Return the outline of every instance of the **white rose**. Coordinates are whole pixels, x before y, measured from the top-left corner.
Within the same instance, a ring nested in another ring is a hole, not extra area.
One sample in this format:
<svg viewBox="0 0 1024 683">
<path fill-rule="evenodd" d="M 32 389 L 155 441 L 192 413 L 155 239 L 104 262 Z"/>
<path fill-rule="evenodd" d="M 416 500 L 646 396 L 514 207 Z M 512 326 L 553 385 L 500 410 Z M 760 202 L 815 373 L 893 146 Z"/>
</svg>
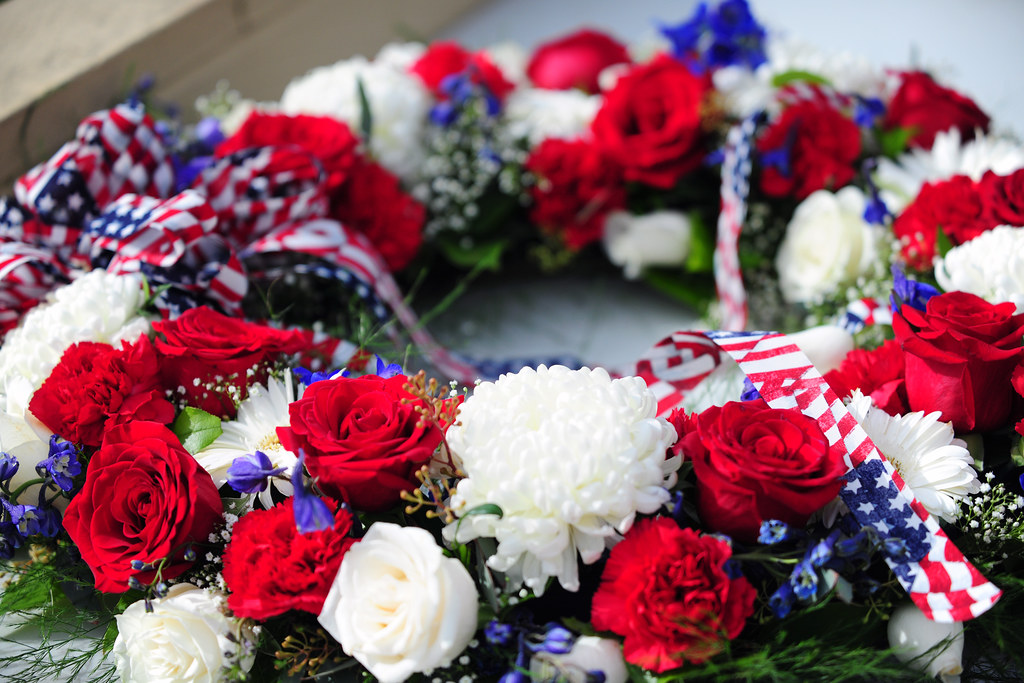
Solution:
<svg viewBox="0 0 1024 683">
<path fill-rule="evenodd" d="M 888 640 L 898 659 L 933 677 L 937 677 L 945 683 L 959 682 L 962 671 L 962 654 L 964 645 L 963 624 L 959 622 L 941 623 L 930 620 L 916 605 L 905 603 L 896 608 L 890 618 L 888 628 Z"/>
<path fill-rule="evenodd" d="M 323 627 L 340 643 L 345 653 L 351 655 L 382 683 L 398 683 L 418 672 L 427 673 L 440 666 L 446 666 L 465 649 L 477 627 L 477 595 L 473 581 L 465 567 L 457 559 L 445 557 L 431 535 L 423 529 L 379 522 L 372 525 L 364 537 L 347 552 L 318 618 Z"/>
<path fill-rule="evenodd" d="M 624 268 L 624 275 L 631 279 L 638 277 L 643 267 L 654 265 L 679 265 L 684 262 L 689 252 L 692 228 L 689 218 L 683 213 L 672 211 L 660 211 L 640 216 L 618 211 L 609 214 L 606 218 L 604 230 L 604 245 L 610 261 Z"/>
<path fill-rule="evenodd" d="M 835 194 L 822 190 L 813 193 L 798 206 L 790 222 L 776 258 L 780 287 L 785 299 L 790 302 L 812 302 L 834 293 L 842 286 L 855 282 L 857 278 L 870 272 L 877 258 L 877 230 L 863 219 L 867 199 L 862 191 L 854 187 L 847 187 Z"/>
<path fill-rule="evenodd" d="M 224 613 L 224 595 L 183 583 L 172 586 L 166 597 L 152 602 L 152 612 L 147 612 L 143 601 L 135 602 L 116 618 L 118 633 L 113 649 L 117 669 L 123 682 L 178 681 L 213 682 L 221 679 L 223 667 L 231 663 L 225 653 L 238 651 L 239 643 L 252 643 L 252 632 L 244 622 Z M 254 656 L 242 652 L 239 662 L 245 671 L 252 667 Z"/>
<path fill-rule="evenodd" d="M 569 683 L 586 683 L 589 672 L 603 672 L 605 683 L 625 683 L 628 679 L 628 672 L 622 656 L 622 649 L 618 641 L 591 636 L 582 636 L 577 638 L 571 651 L 566 654 L 560 655 L 543 652 L 534 656 L 530 663 L 530 673 L 533 681 L 541 682 L 554 681 L 565 681 Z"/>
</svg>

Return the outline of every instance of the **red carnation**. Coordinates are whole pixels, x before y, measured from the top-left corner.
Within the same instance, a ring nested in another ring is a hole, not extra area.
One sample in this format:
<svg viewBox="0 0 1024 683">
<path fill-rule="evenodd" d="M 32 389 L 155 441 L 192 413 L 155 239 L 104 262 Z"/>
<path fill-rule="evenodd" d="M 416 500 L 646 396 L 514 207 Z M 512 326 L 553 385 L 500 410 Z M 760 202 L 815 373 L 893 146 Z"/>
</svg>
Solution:
<svg viewBox="0 0 1024 683">
<path fill-rule="evenodd" d="M 365 235 L 382 257 L 391 273 L 401 270 L 415 257 L 422 243 L 422 232 L 425 220 L 425 208 L 401 189 L 397 178 L 379 164 L 360 160 L 349 179 L 335 199 L 332 206 L 332 216 L 340 222 Z"/>
<path fill-rule="evenodd" d="M 525 163 L 525 168 L 536 176 L 538 182 L 530 189 L 534 204 L 530 214 L 532 222 L 548 233 L 558 235 L 568 248 L 576 250 L 602 238 L 605 217 L 609 212 L 625 207 L 626 197 L 621 168 L 597 147 L 585 141 L 549 138 L 532 151 Z"/>
<path fill-rule="evenodd" d="M 297 528 L 293 510 L 293 498 L 289 498 L 269 510 L 255 510 L 243 516 L 233 527 L 231 540 L 225 550 L 223 558 L 223 575 L 230 593 L 227 603 L 236 616 L 263 620 L 294 609 L 319 614 L 345 553 L 357 541 L 349 536 L 352 526 L 352 515 L 346 508 L 332 509 L 336 522 L 333 528 L 301 534 Z"/>
<path fill-rule="evenodd" d="M 973 139 L 977 130 L 988 131 L 990 119 L 972 100 L 951 89 L 940 86 L 927 73 L 915 71 L 902 73 L 900 86 L 888 105 L 884 126 L 887 130 L 897 127 L 909 129 L 913 132 L 908 144 L 915 147 L 931 148 L 936 134 L 954 128 L 959 130 L 963 139 Z"/>
<path fill-rule="evenodd" d="M 842 460 L 830 450 L 827 440 L 816 421 L 795 409 L 775 409 L 758 399 L 710 407 L 682 426 L 688 431 L 680 435 L 679 451 L 692 462 L 697 481 L 698 508 L 702 521 L 709 528 L 747 542 L 756 540 L 762 521 L 776 519 L 795 526 L 803 526 L 811 515 L 838 495 L 846 468 Z"/>
<path fill-rule="evenodd" d="M 295 353 L 305 348 L 307 340 L 299 330 L 287 331 L 248 322 L 222 314 L 204 306 L 188 310 L 177 318 L 153 323 L 157 335 L 155 346 L 159 356 L 164 387 L 182 398 L 187 404 L 227 419 L 233 418 L 237 411 L 236 402 L 245 399 L 248 385 L 265 381 L 268 368 L 285 354 Z"/>
<path fill-rule="evenodd" d="M 968 241 L 997 225 L 987 213 L 976 183 L 966 176 L 960 175 L 944 181 L 925 184 L 913 202 L 905 208 L 893 223 L 893 233 L 901 241 L 902 255 L 909 265 L 920 270 L 930 269 L 933 259 L 937 252 L 937 234 L 940 229 L 955 246 Z"/>
<path fill-rule="evenodd" d="M 279 147 L 294 145 L 311 154 L 321 163 L 327 174 L 327 191 L 332 192 L 339 188 L 349 175 L 350 171 L 356 160 L 358 141 L 344 121 L 325 116 L 291 115 L 254 111 L 236 132 L 217 147 L 215 155 L 219 158 L 243 149 L 268 146 Z"/>
<path fill-rule="evenodd" d="M 757 148 L 765 164 L 761 176 L 761 188 L 768 195 L 778 197 L 794 197 L 800 201 L 819 189 L 837 190 L 848 184 L 855 176 L 854 164 L 861 151 L 860 130 L 852 120 L 827 104 L 815 101 L 805 101 L 786 108 L 780 117 L 766 129 L 757 142 Z"/>
<path fill-rule="evenodd" d="M 508 81 L 497 66 L 482 52 L 471 53 L 454 41 L 440 41 L 431 44 L 427 50 L 410 68 L 410 72 L 416 74 L 436 97 L 443 99 L 448 98 L 442 87 L 445 77 L 466 73 L 472 82 L 486 87 L 489 92 L 502 101 L 515 85 Z"/>
<path fill-rule="evenodd" d="M 611 551 L 592 603 L 592 624 L 598 630 L 607 630 L 624 636 L 623 655 L 628 662 L 659 673 L 690 663 L 700 664 L 723 650 L 725 641 L 736 638 L 744 627 L 746 618 L 752 614 L 756 591 L 744 577 L 731 578 L 725 566 L 731 555 L 731 547 L 725 542 L 712 536 L 700 536 L 691 529 L 681 529 L 671 519 L 640 520 Z"/>
<path fill-rule="evenodd" d="M 325 494 L 363 511 L 380 511 L 388 509 L 399 501 L 401 492 L 413 489 L 417 484 L 415 473 L 428 462 L 443 437 L 438 427 L 422 423 L 417 399 L 404 389 L 409 377 L 397 375 L 386 379 L 376 376 L 325 380 L 309 385 L 301 399 L 289 405 L 290 425 L 276 430 L 282 445 L 293 452 L 305 451 L 307 468 Z"/>
<path fill-rule="evenodd" d="M 185 550 L 194 543 L 204 543 L 222 517 L 222 503 L 212 478 L 181 445 L 177 437 L 162 424 L 134 421 L 109 428 L 102 444 L 89 460 L 84 487 L 71 501 L 64 516 L 64 527 L 94 575 L 97 590 L 122 594 L 129 589 L 129 579 L 134 577 L 143 582 L 153 581 L 155 571 L 139 571 L 131 568 L 134 560 L 153 565 L 169 559 L 160 572 L 163 580 L 173 579 L 189 569 L 192 563 L 185 559 Z"/>
<path fill-rule="evenodd" d="M 903 351 L 895 340 L 888 340 L 874 350 L 854 349 L 846 355 L 839 367 L 826 373 L 824 378 L 835 393 L 841 398 L 849 397 L 857 388 L 865 395 L 870 395 L 875 405 L 891 415 L 905 414 L 909 409 L 906 393 Z"/>
<path fill-rule="evenodd" d="M 538 46 L 525 71 L 535 87 L 557 90 L 577 88 L 591 94 L 599 91 L 598 77 L 605 68 L 620 63 L 629 64 L 631 59 L 624 45 L 605 33 L 591 30 L 581 30 Z"/>
<path fill-rule="evenodd" d="M 596 145 L 623 168 L 625 180 L 641 182 L 662 189 L 670 189 L 684 175 L 698 167 L 704 157 L 702 145 L 701 114 L 703 102 L 709 88 L 707 80 L 694 75 L 681 63 L 666 55 L 660 55 L 649 63 L 636 66 L 619 79 L 608 93 L 591 126 Z"/>
<path fill-rule="evenodd" d="M 135 420 L 151 421 L 166 424 L 174 420 L 174 408 L 165 398 L 160 380 L 156 354 L 147 336 L 141 336 L 134 345 L 125 343 L 120 350 L 104 343 L 84 342 L 70 346 L 42 386 L 34 393 L 29 405 L 30 409 L 50 430 L 71 442 L 91 447 L 100 447 L 104 432 L 111 423 Z"/>
</svg>

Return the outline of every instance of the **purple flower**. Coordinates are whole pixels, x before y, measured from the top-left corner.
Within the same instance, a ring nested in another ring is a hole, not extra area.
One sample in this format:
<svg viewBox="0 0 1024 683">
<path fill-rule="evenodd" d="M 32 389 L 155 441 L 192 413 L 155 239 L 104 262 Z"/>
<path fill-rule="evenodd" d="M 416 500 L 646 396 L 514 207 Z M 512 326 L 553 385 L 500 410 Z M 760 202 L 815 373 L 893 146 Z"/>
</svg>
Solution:
<svg viewBox="0 0 1024 683">
<path fill-rule="evenodd" d="M 317 382 L 332 379 L 337 376 L 348 377 L 348 371 L 343 369 L 333 370 L 329 370 L 321 372 L 314 372 L 302 367 L 297 367 L 292 369 L 293 373 L 298 377 L 299 381 L 307 387 Z"/>
<path fill-rule="evenodd" d="M 920 311 L 925 311 L 927 302 L 930 298 L 939 294 L 938 290 L 934 287 L 925 283 L 921 283 L 906 277 L 900 265 L 893 264 L 892 269 L 894 280 L 893 292 L 890 298 L 891 310 L 896 314 L 904 304 Z"/>
<path fill-rule="evenodd" d="M 375 374 L 383 379 L 391 378 L 392 377 L 403 374 L 403 370 L 401 366 L 393 363 L 391 364 L 386 363 L 380 356 L 376 356 L 376 370 Z"/>
<path fill-rule="evenodd" d="M 269 457 L 261 451 L 257 450 L 253 453 L 238 457 L 232 463 L 227 472 L 227 482 L 234 490 L 244 493 L 254 493 L 266 490 L 269 478 L 285 473 L 286 467 L 274 468 L 273 464 Z"/>
<path fill-rule="evenodd" d="M 16 457 L 6 452 L 0 452 L 0 482 L 7 482 L 16 474 L 19 468 L 19 463 Z"/>
<path fill-rule="evenodd" d="M 324 501 L 306 488 L 303 472 L 304 459 L 305 455 L 304 450 L 300 449 L 298 461 L 294 468 L 291 479 L 294 490 L 294 497 L 293 510 L 297 528 L 302 534 L 328 529 L 334 526 L 335 521 L 331 512 Z"/>
</svg>

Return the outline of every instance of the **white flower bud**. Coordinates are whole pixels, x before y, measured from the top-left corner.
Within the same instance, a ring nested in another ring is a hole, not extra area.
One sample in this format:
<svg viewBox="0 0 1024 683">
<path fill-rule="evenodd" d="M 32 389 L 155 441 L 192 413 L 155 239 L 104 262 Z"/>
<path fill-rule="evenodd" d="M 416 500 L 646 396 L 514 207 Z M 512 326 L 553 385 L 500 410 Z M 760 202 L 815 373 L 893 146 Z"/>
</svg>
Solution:
<svg viewBox="0 0 1024 683">
<path fill-rule="evenodd" d="M 927 618 L 919 608 L 908 602 L 897 607 L 890 618 L 888 628 L 888 642 L 902 662 L 908 663 L 931 676 L 936 677 L 945 683 L 959 683 L 962 670 L 962 654 L 964 645 L 963 626 L 960 622 L 938 623 Z"/>
</svg>

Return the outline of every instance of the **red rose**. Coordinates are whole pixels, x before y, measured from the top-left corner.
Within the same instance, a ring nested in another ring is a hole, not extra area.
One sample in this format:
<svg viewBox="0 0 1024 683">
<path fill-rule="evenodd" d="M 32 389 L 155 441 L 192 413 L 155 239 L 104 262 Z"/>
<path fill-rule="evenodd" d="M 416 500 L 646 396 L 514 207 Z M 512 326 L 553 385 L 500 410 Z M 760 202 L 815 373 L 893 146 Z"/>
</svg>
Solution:
<svg viewBox="0 0 1024 683">
<path fill-rule="evenodd" d="M 658 188 L 669 189 L 685 174 L 696 168 L 703 159 L 701 120 L 701 108 L 709 87 L 707 80 L 694 75 L 681 63 L 666 55 L 660 55 L 647 64 L 637 66 L 621 77 L 607 94 L 592 124 L 595 144 L 623 168 L 626 180 L 641 182 Z"/>
<path fill-rule="evenodd" d="M 970 99 L 953 90 L 940 86 L 925 72 L 906 72 L 901 75 L 901 85 L 889 103 L 884 125 L 887 130 L 897 127 L 909 129 L 913 132 L 908 144 L 915 147 L 931 148 L 936 134 L 954 128 L 958 129 L 964 139 L 973 139 L 977 129 L 987 132 L 990 121 L 989 117 Z"/>
<path fill-rule="evenodd" d="M 291 115 L 254 111 L 236 132 L 217 147 L 215 156 L 219 158 L 247 148 L 270 146 L 279 147 L 294 145 L 315 156 L 322 164 L 327 174 L 327 190 L 332 192 L 339 188 L 348 176 L 357 156 L 356 148 L 359 142 L 346 123 L 332 117 L 303 115 Z"/>
<path fill-rule="evenodd" d="M 824 103 L 813 101 L 805 101 L 786 108 L 780 117 L 766 129 L 757 142 L 757 148 L 765 163 L 761 176 L 761 188 L 768 195 L 778 197 L 794 197 L 800 201 L 820 189 L 837 190 L 848 184 L 855 176 L 854 163 L 861 152 L 861 137 L 859 129 L 855 123 L 836 109 Z M 766 155 L 777 155 L 785 158 L 768 163 Z"/>
<path fill-rule="evenodd" d="M 906 387 L 911 410 L 928 412 L 941 411 L 943 420 L 951 422 L 957 431 L 985 431 L 1002 426 L 1010 417 L 1014 399 L 1011 377 L 1024 359 L 1024 314 L 1014 314 L 1015 306 L 1011 303 L 991 304 L 972 294 L 954 291 L 931 297 L 924 312 L 905 306 L 893 318 L 893 331 L 904 352 L 906 365 Z"/>
<path fill-rule="evenodd" d="M 874 405 L 891 415 L 899 415 L 910 412 L 906 394 L 904 357 L 899 344 L 893 340 L 888 340 L 874 350 L 855 349 L 849 352 L 837 368 L 826 373 L 824 378 L 835 393 L 841 398 L 849 397 L 856 388 L 864 394 L 872 397 Z"/>
<path fill-rule="evenodd" d="M 229 591 L 228 604 L 235 616 L 263 620 L 294 609 L 319 614 L 345 553 L 357 540 L 348 536 L 352 526 L 352 514 L 344 508 L 334 510 L 335 524 L 333 528 L 309 533 L 299 533 L 293 513 L 293 498 L 289 498 L 269 510 L 255 510 L 243 516 L 233 527 L 231 540 L 225 549 L 223 559 L 223 575 Z"/>
<path fill-rule="evenodd" d="M 152 565 L 169 558 L 160 575 L 163 580 L 175 578 L 190 568 L 191 562 L 184 560 L 184 551 L 191 543 L 204 543 L 222 516 L 222 504 L 212 478 L 181 445 L 178 439 L 168 428 L 156 423 L 136 421 L 115 426 L 108 430 L 101 446 L 89 460 L 84 487 L 70 502 L 64 517 L 64 527 L 95 576 L 97 590 L 121 594 L 129 589 L 128 580 L 133 576 L 146 583 L 153 580 L 155 571 L 135 571 L 131 565 L 135 559 Z"/>
<path fill-rule="evenodd" d="M 611 631 L 624 636 L 623 655 L 628 662 L 659 673 L 690 663 L 700 664 L 723 650 L 725 641 L 737 637 L 752 613 L 756 591 L 744 577 L 731 578 L 724 565 L 731 558 L 731 548 L 722 540 L 709 536 L 700 536 L 691 529 L 680 529 L 671 519 L 640 520 L 611 551 L 592 603 L 592 624 L 599 631 Z"/>
<path fill-rule="evenodd" d="M 1024 168 L 1005 176 L 988 171 L 977 186 L 983 204 L 986 217 L 995 225 L 1007 225 L 1017 227 L 1024 227 Z"/>
<path fill-rule="evenodd" d="M 557 235 L 569 249 L 577 250 L 602 238 L 605 217 L 611 211 L 623 208 L 626 202 L 626 194 L 620 167 L 596 146 L 585 141 L 548 138 L 531 152 L 525 163 L 525 168 L 536 176 L 537 182 L 530 190 L 534 203 L 530 216 L 533 223 L 549 234 Z"/>
<path fill-rule="evenodd" d="M 985 208 L 976 184 L 968 176 L 956 176 L 948 180 L 925 184 L 914 201 L 903 210 L 893 223 L 893 234 L 899 238 L 902 246 L 902 255 L 910 266 L 923 270 L 930 269 L 937 247 L 937 231 L 941 229 L 954 245 L 959 245 L 996 226 L 995 222 L 986 215 Z"/>
<path fill-rule="evenodd" d="M 346 501 L 358 510 L 379 511 L 388 509 L 400 500 L 400 493 L 417 487 L 416 471 L 429 460 L 443 436 L 435 426 L 421 425 L 416 399 L 403 388 L 409 379 L 402 374 L 387 379 L 371 376 L 356 378 L 339 378 L 317 382 L 308 387 L 300 400 L 289 405 L 290 425 L 276 429 L 282 445 L 296 454 L 304 448 L 307 468 L 326 495 Z"/>
<path fill-rule="evenodd" d="M 350 178 L 334 201 L 331 217 L 365 235 L 383 258 L 389 270 L 395 272 L 405 267 L 415 257 L 422 243 L 422 232 L 425 220 L 425 208 L 401 189 L 397 178 L 378 163 L 359 161 Z"/>
<path fill-rule="evenodd" d="M 158 335 L 154 343 L 160 359 L 161 373 L 165 387 L 190 405 L 226 419 L 232 419 L 236 413 L 236 402 L 245 399 L 248 385 L 265 381 L 268 367 L 283 355 L 301 351 L 307 343 L 301 331 L 286 331 L 248 322 L 219 313 L 204 306 L 190 309 L 176 319 L 155 322 L 153 326 Z"/>
<path fill-rule="evenodd" d="M 416 74 L 436 97 L 446 100 L 447 96 L 442 89 L 444 79 L 449 76 L 466 73 L 472 82 L 483 86 L 499 100 L 503 100 L 514 87 L 484 52 L 471 53 L 453 41 L 440 41 L 431 44 L 427 50 L 409 69 L 411 73 Z"/>
<path fill-rule="evenodd" d="M 90 342 L 75 343 L 65 351 L 60 361 L 43 384 L 33 395 L 29 405 L 31 411 L 52 431 L 68 441 L 91 447 L 99 447 L 109 421 L 141 420 L 168 424 L 174 419 L 174 407 L 165 399 L 160 379 L 156 354 L 147 336 L 141 336 L 135 345 L 126 344 L 119 350 L 107 344 Z"/>
<path fill-rule="evenodd" d="M 692 461 L 697 481 L 698 509 L 702 520 L 709 528 L 748 542 L 756 540 L 762 521 L 775 519 L 796 526 L 803 526 L 810 516 L 838 495 L 846 468 L 842 460 L 831 453 L 826 439 L 816 421 L 795 409 L 774 409 L 759 399 L 708 408 L 691 421 L 692 429 L 681 435 L 681 452 Z"/>
<path fill-rule="evenodd" d="M 578 88 L 590 94 L 599 92 L 598 77 L 603 70 L 611 65 L 632 62 L 624 45 L 605 33 L 591 30 L 580 30 L 574 33 L 540 45 L 533 54 L 525 72 L 535 86 L 543 89 L 564 90 Z"/>
</svg>

